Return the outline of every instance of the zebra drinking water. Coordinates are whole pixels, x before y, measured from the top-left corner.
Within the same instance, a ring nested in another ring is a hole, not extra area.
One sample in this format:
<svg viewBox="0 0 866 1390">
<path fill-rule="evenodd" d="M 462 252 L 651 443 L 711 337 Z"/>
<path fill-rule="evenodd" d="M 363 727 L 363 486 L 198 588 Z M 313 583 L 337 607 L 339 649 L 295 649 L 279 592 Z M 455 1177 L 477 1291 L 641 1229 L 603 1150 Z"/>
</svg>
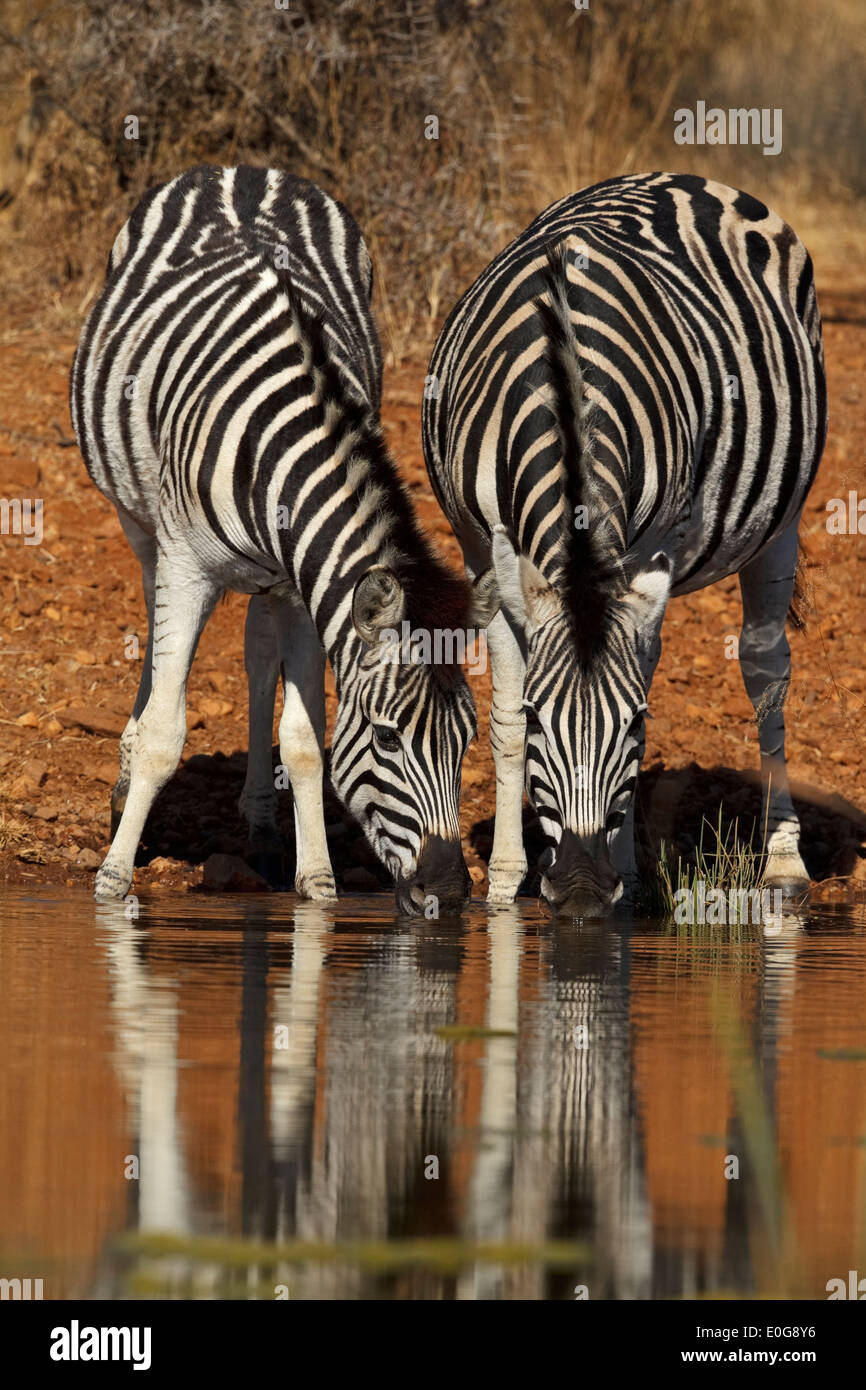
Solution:
<svg viewBox="0 0 866 1390">
<path fill-rule="evenodd" d="M 250 755 L 242 805 L 254 838 L 276 832 L 271 740 L 276 681 L 282 673 L 284 704 L 279 727 L 280 754 L 294 794 L 298 891 L 315 899 L 335 896 L 323 816 L 324 672 L 326 656 L 334 668 L 339 704 L 330 765 L 333 785 L 394 877 L 401 909 L 418 912 L 432 895 L 443 907 L 464 900 L 469 883 L 460 843 L 458 804 L 461 762 L 475 727 L 475 707 L 458 666 L 393 662 L 378 638 L 407 620 L 418 630 L 485 625 L 496 593 L 490 576 L 473 590 L 446 570 L 423 537 L 380 432 L 381 354 L 370 310 L 371 262 L 356 222 L 344 208 L 309 182 L 274 170 L 202 166 L 148 192 L 119 233 L 110 256 L 105 286 L 82 332 L 71 376 L 71 416 L 90 477 L 114 505 L 142 568 L 149 623 L 148 644 L 135 706 L 121 741 L 120 775 L 112 797 L 113 843 L 95 881 L 98 898 L 123 897 L 131 884 L 135 851 L 153 800 L 178 765 L 185 738 L 185 690 L 197 642 L 219 596 L 229 589 L 251 594 L 244 645 L 250 690 Z"/>
<path fill-rule="evenodd" d="M 424 404 L 424 450 L 431 481 L 462 545 L 470 574 L 493 562 L 503 606 L 487 631 L 493 684 L 491 739 L 497 775 L 496 823 L 490 866 L 490 901 L 511 901 L 526 871 L 521 809 L 524 782 L 549 840 L 541 891 L 556 911 L 601 914 L 635 885 L 633 805 L 648 692 L 660 652 L 660 628 L 668 599 L 739 573 L 743 605 L 739 663 L 757 717 L 764 789 L 767 884 L 791 891 L 808 885 L 785 766 L 783 704 L 791 670 L 785 622 L 794 589 L 800 513 L 820 460 L 826 429 L 826 394 L 821 333 L 810 258 L 791 228 L 753 197 L 697 177 L 656 173 L 611 179 L 553 204 L 492 262 L 452 310 L 433 352 Z"/>
</svg>

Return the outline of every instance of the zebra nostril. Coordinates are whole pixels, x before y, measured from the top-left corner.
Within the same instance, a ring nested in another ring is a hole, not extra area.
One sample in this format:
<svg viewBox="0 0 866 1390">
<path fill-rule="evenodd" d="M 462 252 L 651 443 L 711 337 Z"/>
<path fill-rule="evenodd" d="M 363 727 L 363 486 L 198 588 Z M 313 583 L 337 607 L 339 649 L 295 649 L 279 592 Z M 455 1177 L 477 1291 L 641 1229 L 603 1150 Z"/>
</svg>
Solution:
<svg viewBox="0 0 866 1390">
<path fill-rule="evenodd" d="M 555 851 L 553 847 L 547 846 L 542 852 L 539 858 L 539 868 L 545 872 L 551 869 L 555 861 Z"/>
</svg>

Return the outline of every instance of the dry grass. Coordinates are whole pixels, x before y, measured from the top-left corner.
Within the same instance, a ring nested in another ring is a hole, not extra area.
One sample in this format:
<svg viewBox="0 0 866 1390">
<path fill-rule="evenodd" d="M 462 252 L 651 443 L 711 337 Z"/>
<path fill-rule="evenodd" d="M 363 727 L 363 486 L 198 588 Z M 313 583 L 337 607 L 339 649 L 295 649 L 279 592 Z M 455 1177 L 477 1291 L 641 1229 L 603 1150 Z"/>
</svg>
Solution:
<svg viewBox="0 0 866 1390">
<path fill-rule="evenodd" d="M 26 821 L 4 812 L 0 812 L 0 854 L 13 854 L 17 857 L 26 861 L 40 863 L 44 862 L 44 857 L 40 843 L 33 835 Z"/>
<path fill-rule="evenodd" d="M 0 184 L 10 292 L 36 298 L 41 310 L 77 322 L 98 288 L 114 232 L 143 190 L 198 161 L 272 163 L 308 175 L 348 204 L 363 226 L 377 270 L 377 309 L 389 359 L 427 348 L 443 313 L 491 255 L 554 198 L 604 177 L 648 167 L 691 169 L 734 182 L 772 200 L 794 221 L 809 212 L 817 236 L 847 216 L 854 240 L 862 227 L 863 139 L 857 116 L 865 43 L 854 0 L 830 0 L 820 8 L 794 0 L 782 12 L 769 0 L 606 0 L 580 12 L 567 0 L 297 0 L 281 10 L 270 0 L 141 0 L 133 6 L 104 0 L 54 4 L 44 0 L 7 0 L 0 78 L 10 97 L 5 125 L 0 122 Z M 672 112 L 699 99 L 718 105 L 783 107 L 783 154 L 768 159 L 755 149 L 675 146 Z M 139 139 L 124 139 L 125 120 L 138 116 Z M 438 117 L 439 139 L 424 138 L 427 117 Z"/>
</svg>

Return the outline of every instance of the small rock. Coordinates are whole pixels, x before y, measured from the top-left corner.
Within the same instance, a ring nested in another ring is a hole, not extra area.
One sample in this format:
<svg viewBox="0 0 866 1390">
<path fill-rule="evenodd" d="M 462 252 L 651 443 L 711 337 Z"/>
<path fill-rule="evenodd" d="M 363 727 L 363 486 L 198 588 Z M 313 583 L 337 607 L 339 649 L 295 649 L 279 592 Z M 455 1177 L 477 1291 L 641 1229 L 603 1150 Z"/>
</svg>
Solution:
<svg viewBox="0 0 866 1390">
<path fill-rule="evenodd" d="M 27 759 L 22 766 L 21 771 L 21 776 L 33 782 L 36 788 L 40 787 L 44 781 L 48 773 L 48 769 L 46 765 L 34 759 Z"/>
<path fill-rule="evenodd" d="M 175 868 L 175 861 L 164 856 L 157 856 L 149 862 L 148 869 L 155 874 L 159 875 Z"/>
<path fill-rule="evenodd" d="M 52 605 L 48 605 L 43 611 L 42 617 L 43 616 L 49 619 L 53 622 L 61 622 L 61 613 Z"/>
<path fill-rule="evenodd" d="M 114 785 L 117 779 L 118 773 L 117 765 L 111 762 L 105 762 L 95 767 L 92 774 L 95 780 L 110 786 Z"/>
<path fill-rule="evenodd" d="M 34 817 L 44 821 L 53 821 L 57 819 L 59 811 L 58 806 L 53 803 L 43 803 L 34 807 L 33 812 Z"/>
<path fill-rule="evenodd" d="M 55 736 L 63 732 L 63 726 L 56 718 L 52 718 L 45 726 L 45 732 L 51 736 Z"/>
<path fill-rule="evenodd" d="M 233 712 L 233 704 L 229 701 L 212 697 L 203 697 L 199 703 L 199 708 L 203 715 L 208 718 L 221 717 L 225 716 Z"/>
<path fill-rule="evenodd" d="M 10 794 L 16 798 L 25 798 L 38 790 L 38 784 L 34 784 L 30 779 L 22 775 L 13 780 L 10 787 Z"/>
<path fill-rule="evenodd" d="M 101 856 L 95 851 L 87 847 L 85 847 L 80 850 L 75 858 L 76 865 L 85 869 L 94 870 L 100 867 L 102 860 Z"/>
<path fill-rule="evenodd" d="M 74 659 L 82 665 L 93 665 L 97 664 L 97 657 L 91 651 L 84 649 L 77 649 L 74 653 Z"/>
<path fill-rule="evenodd" d="M 205 721 L 203 714 L 196 710 L 187 709 L 186 714 L 186 726 L 188 731 L 203 726 Z"/>
<path fill-rule="evenodd" d="M 482 866 L 476 865 L 471 865 L 468 871 L 473 884 L 480 885 L 484 880 L 486 876 L 486 871 Z"/>
<path fill-rule="evenodd" d="M 204 865 L 203 880 L 204 888 L 211 891 L 234 892 L 269 892 L 270 887 L 264 878 L 253 870 L 239 857 L 217 853 L 210 856 Z"/>
<path fill-rule="evenodd" d="M 381 886 L 377 878 L 368 870 L 362 867 L 354 867 L 349 869 L 342 874 L 342 886 L 346 888 L 364 892 L 373 892 L 380 891 Z"/>
<path fill-rule="evenodd" d="M 64 727 L 79 727 L 97 735 L 120 738 L 127 720 L 108 710 L 86 707 L 71 707 L 58 712 L 58 718 Z"/>
<path fill-rule="evenodd" d="M 20 715 L 16 720 L 16 724 L 21 727 L 37 728 L 39 723 L 37 715 L 31 710 Z"/>
</svg>

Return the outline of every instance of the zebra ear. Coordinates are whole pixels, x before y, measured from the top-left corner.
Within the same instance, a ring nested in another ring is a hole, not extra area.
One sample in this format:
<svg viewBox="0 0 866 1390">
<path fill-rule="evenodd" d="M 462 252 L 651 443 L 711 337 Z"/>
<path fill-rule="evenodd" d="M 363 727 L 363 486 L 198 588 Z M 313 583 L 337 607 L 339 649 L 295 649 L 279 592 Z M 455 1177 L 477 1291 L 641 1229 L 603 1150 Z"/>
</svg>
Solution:
<svg viewBox="0 0 866 1390">
<path fill-rule="evenodd" d="M 623 600 L 629 609 L 640 640 L 651 640 L 660 625 L 670 594 L 672 575 L 671 560 L 662 552 L 657 552 L 647 566 L 638 572 Z"/>
<path fill-rule="evenodd" d="M 352 604 L 352 621 L 358 635 L 368 646 L 377 642 L 383 630 L 397 628 L 403 619 L 405 611 L 405 595 L 399 579 L 392 570 L 384 566 L 375 566 L 360 578 L 355 587 Z"/>
<path fill-rule="evenodd" d="M 561 605 L 559 596 L 532 562 L 518 553 L 505 527 L 498 524 L 494 529 L 492 543 L 493 567 L 502 604 L 529 634 L 555 614 Z"/>
<path fill-rule="evenodd" d="M 500 596 L 494 568 L 490 567 L 486 570 L 474 581 L 466 619 L 466 627 L 485 629 L 500 610 Z"/>
</svg>

